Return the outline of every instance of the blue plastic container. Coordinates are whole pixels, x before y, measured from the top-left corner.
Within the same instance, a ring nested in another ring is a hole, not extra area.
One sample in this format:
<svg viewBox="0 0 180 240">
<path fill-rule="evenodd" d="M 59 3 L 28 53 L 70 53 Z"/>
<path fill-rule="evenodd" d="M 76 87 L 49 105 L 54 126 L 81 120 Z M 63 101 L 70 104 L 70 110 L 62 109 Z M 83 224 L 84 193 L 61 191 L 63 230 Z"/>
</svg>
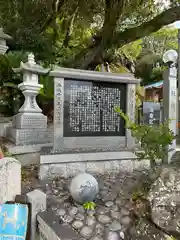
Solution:
<svg viewBox="0 0 180 240">
<path fill-rule="evenodd" d="M 1 205 L 0 206 L 0 240 L 25 240 L 26 238 L 27 229 L 28 219 L 28 205 L 22 204 L 3 204 Z"/>
</svg>

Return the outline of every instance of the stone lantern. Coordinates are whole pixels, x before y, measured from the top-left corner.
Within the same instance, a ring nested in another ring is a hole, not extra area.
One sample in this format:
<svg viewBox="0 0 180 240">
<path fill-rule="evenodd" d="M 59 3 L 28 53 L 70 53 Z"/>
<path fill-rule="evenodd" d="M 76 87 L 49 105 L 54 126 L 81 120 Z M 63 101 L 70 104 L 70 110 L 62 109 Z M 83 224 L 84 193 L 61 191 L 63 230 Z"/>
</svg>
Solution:
<svg viewBox="0 0 180 240">
<path fill-rule="evenodd" d="M 2 28 L 0 28 L 0 54 L 4 55 L 8 49 L 8 46 L 6 46 L 6 40 L 12 39 L 10 38 L 12 37 L 4 33 Z"/>
<path fill-rule="evenodd" d="M 12 123 L 12 127 L 9 132 L 10 138 L 16 145 L 39 144 L 47 142 L 47 118 L 42 112 L 36 101 L 36 97 L 43 86 L 38 82 L 39 75 L 46 75 L 49 71 L 49 69 L 46 69 L 39 65 L 35 61 L 34 56 L 32 53 L 28 55 L 28 61 L 25 63 L 21 62 L 20 68 L 13 70 L 17 73 L 21 73 L 23 76 L 23 82 L 18 85 L 19 89 L 21 90 L 23 94 L 25 99 L 24 103 L 19 110 L 18 114 L 13 117 Z"/>
</svg>

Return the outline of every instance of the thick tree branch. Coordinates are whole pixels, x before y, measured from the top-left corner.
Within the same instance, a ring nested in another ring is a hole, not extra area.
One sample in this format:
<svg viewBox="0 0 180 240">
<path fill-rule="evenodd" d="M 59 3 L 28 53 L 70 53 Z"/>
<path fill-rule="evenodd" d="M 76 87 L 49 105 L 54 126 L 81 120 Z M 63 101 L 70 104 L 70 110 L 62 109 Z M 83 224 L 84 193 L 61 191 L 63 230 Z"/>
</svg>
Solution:
<svg viewBox="0 0 180 240">
<path fill-rule="evenodd" d="M 167 10 L 157 16 L 151 20 L 137 27 L 132 28 L 128 29 L 123 32 L 115 32 L 112 36 L 112 31 L 109 31 L 109 36 L 111 37 L 112 41 L 110 41 L 110 44 L 106 42 L 108 47 L 106 47 L 102 48 L 102 35 L 98 36 L 97 37 L 96 41 L 92 47 L 92 45 L 88 47 L 89 48 L 83 50 L 83 54 L 78 54 L 75 58 L 76 60 L 71 63 L 70 64 L 71 67 L 85 69 L 91 68 L 103 62 L 102 55 L 102 50 L 103 52 L 103 58 L 106 54 L 106 50 L 112 48 L 116 49 L 121 47 L 129 43 L 149 35 L 152 33 L 157 31 L 164 26 L 168 25 L 178 20 L 180 20 L 180 6 L 176 7 L 174 7 Z M 107 25 L 105 26 L 108 26 L 108 22 Z M 109 27 L 110 29 L 110 24 Z M 106 33 L 107 35 L 107 30 Z"/>
<path fill-rule="evenodd" d="M 79 7 L 77 6 L 69 21 L 69 25 L 66 32 L 65 38 L 63 44 L 64 47 L 68 47 L 69 42 L 71 37 L 72 31 L 73 33 L 73 28 L 76 15 L 78 11 Z"/>
<path fill-rule="evenodd" d="M 63 6 L 64 6 L 65 2 L 65 0 L 54 0 L 52 4 L 52 11 L 51 15 L 48 18 L 43 26 L 42 25 L 41 32 L 44 32 L 49 26 L 58 16 L 61 11 Z"/>
<path fill-rule="evenodd" d="M 115 36 L 114 34 L 113 45 L 112 43 L 113 46 L 118 48 L 123 46 L 124 45 L 144 37 L 149 35 L 152 33 L 157 31 L 164 26 L 168 25 L 178 20 L 180 20 L 180 6 L 176 7 L 174 7 L 167 10 L 163 12 L 162 13 L 151 20 L 137 27 L 132 28 L 128 29 L 123 32 L 116 32 Z"/>
</svg>

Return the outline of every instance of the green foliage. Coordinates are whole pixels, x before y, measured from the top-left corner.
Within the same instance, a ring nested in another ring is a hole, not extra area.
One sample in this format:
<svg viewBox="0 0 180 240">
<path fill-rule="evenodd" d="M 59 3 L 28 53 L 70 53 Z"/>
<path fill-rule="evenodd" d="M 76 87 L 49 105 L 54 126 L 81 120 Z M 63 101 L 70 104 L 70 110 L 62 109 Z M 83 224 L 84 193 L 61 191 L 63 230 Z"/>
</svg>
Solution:
<svg viewBox="0 0 180 240">
<path fill-rule="evenodd" d="M 166 240 L 177 240 L 175 237 L 171 236 L 167 236 Z"/>
<path fill-rule="evenodd" d="M 150 160 L 151 167 L 153 170 L 157 163 L 157 160 L 160 160 L 163 165 L 165 157 L 168 153 L 168 145 L 172 144 L 172 142 L 174 138 L 173 132 L 170 130 L 168 126 L 169 122 L 166 122 L 157 126 L 152 126 L 144 124 L 138 124 L 132 123 L 126 115 L 118 108 L 114 110 L 120 114 L 120 115 L 124 120 L 126 124 L 126 128 L 130 129 L 133 137 L 137 140 L 137 142 L 141 144 L 141 147 L 142 151 L 137 151 L 136 154 L 138 158 L 138 160 L 142 160 L 146 159 Z"/>
<path fill-rule="evenodd" d="M 137 58 L 135 70 L 135 76 L 142 79 L 142 84 L 144 85 L 161 80 L 163 80 L 163 75 L 164 67 L 162 61 L 162 57 L 165 51 L 169 50 L 170 49 L 175 49 L 175 51 L 178 47 L 177 36 L 177 29 L 175 29 L 171 27 L 166 27 L 142 39 L 142 43 L 141 44 L 142 48 L 141 52 Z"/>
<path fill-rule="evenodd" d="M 12 115 L 16 114 L 19 108 L 23 101 L 23 97 L 21 91 L 17 88 L 18 84 L 22 82 L 20 75 L 16 74 L 14 74 L 13 69 L 19 67 L 21 61 L 26 59 L 27 56 L 28 55 L 22 52 L 9 52 L 9 53 L 3 56 L 1 54 L 0 59 L 0 108 L 0 112 L 3 114 L 8 115 Z"/>
<path fill-rule="evenodd" d="M 93 202 L 87 202 L 83 204 L 84 209 L 89 210 L 94 210 L 96 208 L 96 204 Z"/>
</svg>

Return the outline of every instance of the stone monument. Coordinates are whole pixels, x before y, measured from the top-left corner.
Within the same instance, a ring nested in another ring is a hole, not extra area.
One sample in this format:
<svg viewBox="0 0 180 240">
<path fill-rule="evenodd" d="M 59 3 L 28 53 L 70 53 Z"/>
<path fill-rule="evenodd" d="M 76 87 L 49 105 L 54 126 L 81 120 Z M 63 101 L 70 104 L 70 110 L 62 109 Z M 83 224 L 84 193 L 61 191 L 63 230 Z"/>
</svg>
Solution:
<svg viewBox="0 0 180 240">
<path fill-rule="evenodd" d="M 18 114 L 13 117 L 12 123 L 12 127 L 9 131 L 10 139 L 17 145 L 23 145 L 43 143 L 47 143 L 47 117 L 42 114 L 42 111 L 37 104 L 36 97 L 40 90 L 43 86 L 38 83 L 38 75 L 44 75 L 48 73 L 50 69 L 46 69 L 36 63 L 33 54 L 28 54 L 28 62 L 26 63 L 21 62 L 20 68 L 14 70 L 15 72 L 23 74 L 23 82 L 17 86 L 22 92 L 25 98 L 24 104 L 22 106 L 19 110 Z"/>
<path fill-rule="evenodd" d="M 176 51 L 174 50 L 168 50 L 168 51 L 164 53 L 163 58 L 164 63 L 168 64 L 168 68 L 164 73 L 163 96 L 163 105 L 164 109 L 163 110 L 163 114 L 164 120 L 170 120 L 169 124 L 169 128 L 174 134 L 174 136 L 176 136 L 177 124 L 177 119 L 176 121 L 177 115 L 177 67 L 176 67 L 178 55 Z M 169 163 L 172 157 L 172 156 L 176 151 L 176 139 L 174 139 L 172 144 L 168 147 L 168 153 L 166 157 L 165 161 Z"/>
<path fill-rule="evenodd" d="M 70 189 L 69 187 L 70 193 L 71 195 L 74 200 L 79 203 L 82 204 L 86 202 L 90 202 L 94 201 L 99 191 L 98 183 L 96 179 L 91 175 L 87 173 L 81 173 L 77 175 L 71 180 Z"/>
<path fill-rule="evenodd" d="M 40 178 L 42 178 L 62 175 L 67 176 L 73 176 L 80 172 L 94 172 L 117 171 L 123 162 L 119 160 L 125 160 L 127 165 L 129 160 L 137 158 L 132 150 L 134 149 L 135 143 L 130 130 L 126 129 L 124 121 L 114 109 L 118 107 L 129 116 L 131 121 L 135 121 L 135 97 L 136 85 L 141 81 L 130 74 L 119 74 L 103 72 L 76 70 L 78 69 L 57 68 L 50 72 L 50 75 L 54 77 L 54 139 L 53 148 L 44 148 L 41 153 L 40 158 Z"/>
</svg>

